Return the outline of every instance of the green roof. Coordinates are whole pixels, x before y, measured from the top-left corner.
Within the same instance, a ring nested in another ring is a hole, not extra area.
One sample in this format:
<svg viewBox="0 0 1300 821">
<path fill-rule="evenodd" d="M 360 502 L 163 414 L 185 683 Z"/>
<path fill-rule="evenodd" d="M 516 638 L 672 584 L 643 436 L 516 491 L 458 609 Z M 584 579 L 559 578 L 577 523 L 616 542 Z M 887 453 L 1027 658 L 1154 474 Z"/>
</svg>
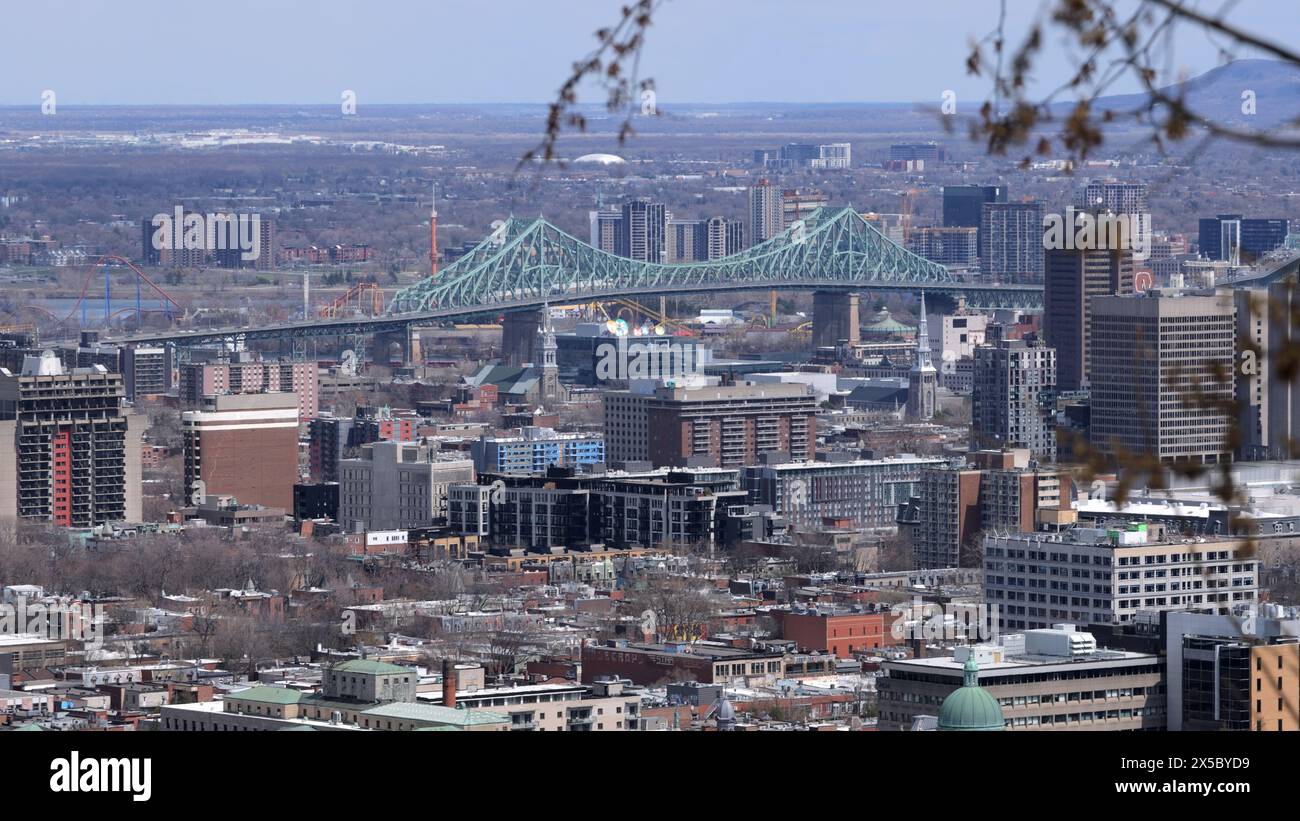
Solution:
<svg viewBox="0 0 1300 821">
<path fill-rule="evenodd" d="M 281 687 L 263 686 L 256 686 L 249 689 L 240 691 L 226 695 L 228 699 L 285 705 L 292 704 L 298 704 L 301 700 L 303 694 L 299 691 Z"/>
<path fill-rule="evenodd" d="M 871 321 L 867 323 L 864 330 L 869 333 L 890 334 L 900 334 L 915 333 L 917 330 L 916 326 L 907 325 L 893 318 L 888 310 L 884 309 Z"/>
<path fill-rule="evenodd" d="M 973 654 L 967 659 L 964 669 L 964 684 L 944 700 L 938 718 L 938 730 L 943 731 L 991 731 L 1004 729 L 1004 719 L 1000 705 L 987 691 L 978 686 L 978 666 Z"/>
<path fill-rule="evenodd" d="M 345 661 L 334 666 L 330 669 L 340 672 L 377 675 L 381 674 L 412 673 L 414 669 L 380 661 L 361 659 Z"/>
</svg>

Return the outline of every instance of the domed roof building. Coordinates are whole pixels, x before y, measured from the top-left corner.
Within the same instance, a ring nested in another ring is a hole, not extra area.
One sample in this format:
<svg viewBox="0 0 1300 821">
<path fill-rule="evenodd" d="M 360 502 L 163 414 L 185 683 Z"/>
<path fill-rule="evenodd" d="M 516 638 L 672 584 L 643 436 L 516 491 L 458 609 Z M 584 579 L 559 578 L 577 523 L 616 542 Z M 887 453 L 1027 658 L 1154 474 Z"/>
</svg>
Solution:
<svg viewBox="0 0 1300 821">
<path fill-rule="evenodd" d="M 938 718 L 938 731 L 1000 731 L 1004 729 L 1004 719 L 1000 705 L 989 693 L 978 685 L 978 665 L 972 652 L 964 666 L 963 685 L 948 696 L 942 704 Z"/>
<path fill-rule="evenodd" d="M 576 164 L 593 164 L 607 166 L 617 166 L 626 164 L 626 160 L 616 155 L 605 153 L 591 153 L 576 158 L 573 162 Z"/>
<path fill-rule="evenodd" d="M 862 334 L 878 339 L 887 338 L 915 339 L 917 328 L 894 319 L 888 308 L 882 308 L 862 329 Z"/>
</svg>

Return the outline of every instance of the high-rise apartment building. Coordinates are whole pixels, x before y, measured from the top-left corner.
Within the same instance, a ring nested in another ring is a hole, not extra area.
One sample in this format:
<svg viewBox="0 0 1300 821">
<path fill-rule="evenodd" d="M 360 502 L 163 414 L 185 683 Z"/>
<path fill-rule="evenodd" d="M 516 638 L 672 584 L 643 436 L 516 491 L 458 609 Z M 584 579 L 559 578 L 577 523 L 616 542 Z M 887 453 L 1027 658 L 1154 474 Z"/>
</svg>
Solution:
<svg viewBox="0 0 1300 821">
<path fill-rule="evenodd" d="M 921 472 L 915 497 L 908 504 L 915 509 L 915 521 L 911 521 L 915 567 L 931 569 L 960 566 L 966 550 L 972 546 L 984 529 L 1033 531 L 1039 509 L 1059 506 L 1064 498 L 1068 505 L 1072 484 L 1067 472 L 1031 468 L 1027 449 L 996 451 L 979 451 L 969 454 L 964 464 L 930 466 Z"/>
<path fill-rule="evenodd" d="M 868 212 L 861 215 L 864 220 L 888 239 L 900 245 L 905 245 L 912 232 L 912 215 L 908 213 L 886 213 Z M 978 240 L 976 235 L 975 246 L 978 249 Z M 977 236 L 979 229 L 975 229 Z"/>
<path fill-rule="evenodd" d="M 757 245 L 779 235 L 785 228 L 784 217 L 783 190 L 766 179 L 762 179 L 755 185 L 749 189 L 749 236 L 751 245 Z"/>
<path fill-rule="evenodd" d="M 989 316 L 985 314 L 960 311 L 950 315 L 928 315 L 927 324 L 931 340 L 931 350 L 945 363 L 974 357 L 975 347 L 985 344 L 987 331 L 989 324 Z"/>
<path fill-rule="evenodd" d="M 704 221 L 705 225 L 707 259 L 713 260 L 739 253 L 744 249 L 744 229 L 742 220 L 719 217 L 713 217 Z"/>
<path fill-rule="evenodd" d="M 981 227 L 983 206 L 987 203 L 1004 203 L 1008 200 L 1005 186 L 956 185 L 943 187 L 943 226 L 948 227 Z M 977 238 L 977 247 L 983 247 L 983 236 L 981 231 Z"/>
<path fill-rule="evenodd" d="M 247 394 L 285 392 L 297 393 L 300 406 L 300 419 L 307 420 L 316 416 L 319 408 L 318 387 L 318 369 L 315 362 L 298 362 L 282 360 L 209 363 L 191 363 L 180 368 L 179 393 L 181 401 L 199 405 L 206 396 L 222 394 Z"/>
<path fill-rule="evenodd" d="M 615 228 L 615 253 L 634 260 L 659 263 L 665 261 L 666 243 L 666 229 L 669 216 L 663 203 L 653 201 L 647 198 L 637 198 L 622 205 L 621 218 Z"/>
<path fill-rule="evenodd" d="M 1018 203 L 990 202 L 982 205 L 979 235 L 981 244 L 979 252 L 981 271 L 986 280 L 1002 282 L 1042 282 L 1044 267 L 1043 225 L 1044 207 L 1041 202 L 1022 202 Z"/>
<path fill-rule="evenodd" d="M 19 374 L 0 368 L 0 519 L 21 518 L 48 521 L 61 526 L 86 527 L 113 521 L 141 521 L 141 438 L 145 419 L 123 409 L 124 378 L 100 366 L 66 371 L 52 353 L 27 357 Z"/>
<path fill-rule="evenodd" d="M 205 495 L 231 495 L 241 504 L 255 504 L 292 511 L 293 487 L 299 478 L 298 455 L 299 397 L 292 392 L 259 394 L 220 394 L 205 397 L 201 409 L 182 413 L 186 495 L 195 504 Z"/>
<path fill-rule="evenodd" d="M 703 221 L 673 219 L 666 224 L 665 247 L 665 261 L 675 263 L 703 261 L 707 259 L 707 236 L 703 229 Z"/>
<path fill-rule="evenodd" d="M 253 268 L 259 270 L 273 269 L 276 263 L 276 232 L 274 219 L 263 215 L 184 212 L 179 221 L 170 215 L 167 223 L 155 223 L 153 217 L 142 220 L 142 261 L 147 266 L 200 267 L 211 265 L 226 268 Z"/>
<path fill-rule="evenodd" d="M 124 378 L 127 399 L 133 402 L 143 397 L 168 393 L 173 388 L 173 366 L 172 347 L 165 345 L 157 346 L 127 346 L 120 350 L 120 370 Z"/>
<path fill-rule="evenodd" d="M 707 219 L 693 220 L 670 220 L 666 227 L 666 262 L 696 262 L 717 259 L 743 250 L 743 225 L 740 221 L 717 217 Z"/>
<path fill-rule="evenodd" d="M 648 461 L 657 466 L 713 465 L 721 467 L 740 467 L 756 463 L 760 454 L 774 452 L 786 453 L 795 461 L 811 460 L 815 453 L 817 400 L 815 394 L 804 384 L 744 384 L 728 386 L 690 387 L 658 386 L 651 392 L 615 391 L 604 394 L 606 458 L 611 462 Z"/>
<path fill-rule="evenodd" d="M 375 442 L 361 447 L 358 458 L 341 460 L 339 468 L 339 523 L 345 532 L 407 529 L 428 526 L 447 515 L 448 489 L 452 484 L 474 483 L 475 474 L 473 462 L 467 459 L 440 459 L 437 450 L 421 443 Z"/>
<path fill-rule="evenodd" d="M 1133 293 L 1134 266 L 1131 250 L 1056 250 L 1046 251 L 1043 324 L 1046 344 L 1057 351 L 1057 386 L 1060 391 L 1077 391 L 1088 385 L 1092 297 Z"/>
<path fill-rule="evenodd" d="M 932 261 L 951 266 L 975 266 L 979 253 L 977 245 L 978 228 L 970 227 L 923 227 L 912 231 L 907 241 L 907 246 L 911 251 Z"/>
<path fill-rule="evenodd" d="M 142 248 L 141 259 L 144 266 L 193 267 L 204 267 L 211 259 L 206 232 L 203 242 L 198 243 L 199 247 L 187 247 L 184 241 L 184 227 L 172 225 L 170 234 L 165 225 L 154 223 L 153 218 L 144 218 L 142 222 Z"/>
<path fill-rule="evenodd" d="M 1234 298 L 1227 290 L 1165 296 L 1159 290 L 1128 297 L 1095 297 L 1092 302 L 1092 370 L 1090 438 L 1093 447 L 1114 458 L 1125 451 L 1153 456 L 1163 461 L 1219 462 L 1231 458 L 1231 446 L 1227 440 L 1230 418 L 1227 408 L 1235 396 L 1234 374 L 1236 347 Z"/>
<path fill-rule="evenodd" d="M 590 243 L 593 247 L 611 254 L 616 252 L 618 231 L 622 220 L 622 211 L 618 208 L 601 208 L 594 211 L 589 212 L 590 230 Z"/>
<path fill-rule="evenodd" d="M 983 448 L 1027 448 L 1035 459 L 1048 463 L 1056 461 L 1055 413 L 1056 353 L 1040 341 L 1033 339 L 1001 339 L 992 344 L 975 348 L 971 435 L 977 446 Z"/>
</svg>

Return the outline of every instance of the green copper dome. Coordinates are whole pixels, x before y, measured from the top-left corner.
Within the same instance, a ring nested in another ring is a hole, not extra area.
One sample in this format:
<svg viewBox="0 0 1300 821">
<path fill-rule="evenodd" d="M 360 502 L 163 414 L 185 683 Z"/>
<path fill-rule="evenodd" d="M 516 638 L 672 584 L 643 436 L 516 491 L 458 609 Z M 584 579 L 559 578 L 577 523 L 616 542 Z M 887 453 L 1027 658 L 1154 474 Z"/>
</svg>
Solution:
<svg viewBox="0 0 1300 821">
<path fill-rule="evenodd" d="M 1004 729 L 1004 721 L 1001 708 L 995 699 L 978 685 L 978 667 L 973 654 L 968 658 L 964 667 L 964 685 L 952 693 L 944 700 L 938 718 L 938 730 L 943 731 L 999 731 Z"/>
</svg>

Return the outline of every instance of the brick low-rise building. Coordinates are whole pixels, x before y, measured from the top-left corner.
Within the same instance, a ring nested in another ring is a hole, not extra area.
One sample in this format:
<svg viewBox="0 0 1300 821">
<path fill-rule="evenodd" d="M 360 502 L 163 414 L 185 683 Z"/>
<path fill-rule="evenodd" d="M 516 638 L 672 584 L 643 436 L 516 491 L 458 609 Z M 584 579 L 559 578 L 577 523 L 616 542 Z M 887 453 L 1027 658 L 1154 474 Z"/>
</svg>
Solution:
<svg viewBox="0 0 1300 821">
<path fill-rule="evenodd" d="M 851 658 L 857 652 L 882 648 L 896 643 L 890 630 L 895 616 L 888 610 L 871 611 L 862 609 L 826 608 L 809 608 L 790 610 L 773 610 L 772 615 L 780 617 L 783 638 L 794 641 L 800 650 L 832 653 L 840 658 Z"/>
</svg>

